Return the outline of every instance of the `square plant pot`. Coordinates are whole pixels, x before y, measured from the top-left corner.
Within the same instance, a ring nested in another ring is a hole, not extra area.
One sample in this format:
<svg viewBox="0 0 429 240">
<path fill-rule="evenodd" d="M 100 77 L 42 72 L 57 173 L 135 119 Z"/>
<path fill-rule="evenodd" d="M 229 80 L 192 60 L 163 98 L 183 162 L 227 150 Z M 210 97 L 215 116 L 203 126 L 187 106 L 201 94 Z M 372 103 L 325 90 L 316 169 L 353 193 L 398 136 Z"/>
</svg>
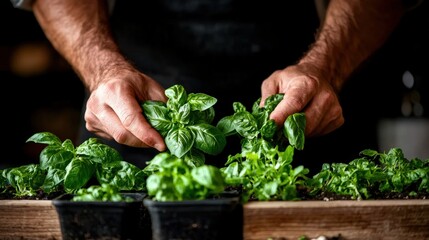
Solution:
<svg viewBox="0 0 429 240">
<path fill-rule="evenodd" d="M 56 209 L 59 218 L 62 236 L 63 240 L 76 239 L 131 239 L 151 240 L 150 218 L 146 208 L 144 207 L 143 202 L 146 194 L 138 193 L 122 193 L 134 199 L 130 202 L 112 202 L 90 201 L 71 201 L 73 195 L 65 195 L 51 201 Z"/>
<path fill-rule="evenodd" d="M 144 199 L 144 204 L 147 208 L 150 214 L 152 226 L 152 240 L 185 240 L 200 239 L 209 240 L 229 239 L 238 240 L 243 239 L 243 206 L 240 201 L 239 197 L 221 197 L 212 199 L 198 200 L 172 201 L 165 202 L 153 200 L 149 198 Z"/>
</svg>

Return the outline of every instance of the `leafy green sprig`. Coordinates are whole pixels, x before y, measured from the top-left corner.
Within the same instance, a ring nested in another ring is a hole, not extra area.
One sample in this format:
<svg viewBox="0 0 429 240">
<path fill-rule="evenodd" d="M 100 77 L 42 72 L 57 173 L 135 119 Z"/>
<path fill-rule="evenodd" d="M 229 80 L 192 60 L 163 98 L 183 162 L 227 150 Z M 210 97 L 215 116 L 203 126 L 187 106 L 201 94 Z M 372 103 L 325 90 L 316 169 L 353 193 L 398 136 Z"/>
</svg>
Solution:
<svg viewBox="0 0 429 240">
<path fill-rule="evenodd" d="M 298 193 L 298 188 L 305 185 L 306 175 L 310 171 L 302 166 L 292 167 L 293 154 L 294 150 L 292 146 L 288 146 L 285 151 L 278 151 L 278 148 L 273 148 L 266 152 L 263 157 L 255 153 L 247 152 L 245 157 L 242 157 L 242 154 L 237 154 L 228 158 L 227 166 L 221 169 L 225 176 L 227 184 L 233 186 L 242 186 L 243 192 L 242 198 L 245 203 L 250 199 L 256 199 L 261 201 L 270 200 L 296 200 L 300 199 Z"/>
<path fill-rule="evenodd" d="M 238 135 L 241 142 L 243 156 L 250 152 L 257 153 L 261 157 L 269 152 L 273 147 L 283 151 L 288 145 L 292 145 L 296 149 L 301 150 L 304 148 L 305 136 L 305 127 L 306 121 L 304 113 L 296 113 L 288 117 L 283 126 L 279 128 L 269 116 L 274 109 L 283 98 L 284 94 L 275 94 L 266 99 L 264 107 L 260 107 L 260 98 L 254 103 L 250 112 L 246 108 L 242 103 L 238 102 L 233 103 L 234 114 L 229 116 L 224 117 L 218 122 L 217 127 L 227 136 Z"/>
<path fill-rule="evenodd" d="M 242 198 L 245 203 L 248 199 L 267 200 L 295 200 L 299 199 L 298 192 L 298 187 L 304 184 L 309 170 L 301 166 L 294 168 L 292 162 L 295 149 L 302 150 L 304 147 L 306 119 L 304 113 L 295 113 L 288 117 L 282 127 L 278 127 L 273 120 L 270 119 L 270 114 L 283 98 L 284 94 L 277 94 L 267 98 L 265 102 L 264 107 L 260 107 L 260 99 L 254 102 L 251 112 L 247 111 L 244 105 L 238 102 L 233 103 L 234 114 L 223 118 L 219 121 L 218 126 L 227 136 L 237 135 L 241 141 L 241 153 L 229 156 L 225 167 L 221 169 L 228 185 L 237 186 L 241 186 L 243 190 L 243 194 Z"/>
<path fill-rule="evenodd" d="M 187 93 L 182 85 L 175 85 L 165 90 L 165 93 L 168 98 L 167 103 L 156 101 L 147 101 L 142 104 L 143 113 L 148 121 L 163 137 L 170 153 L 185 160 L 189 164 L 195 166 L 202 166 L 205 162 L 205 154 L 216 155 L 223 151 L 226 144 L 226 137 L 217 127 L 212 124 L 215 115 L 214 106 L 218 99 L 203 93 Z"/>
<path fill-rule="evenodd" d="M 360 157 L 353 160 L 347 164 L 341 163 L 323 164 L 322 170 L 307 181 L 307 185 L 311 190 L 311 194 L 316 194 L 322 191 L 351 196 L 352 199 L 369 199 L 374 197 L 373 192 L 377 191 L 385 194 L 406 192 L 411 196 L 415 195 L 420 192 L 429 192 L 429 160 L 423 160 L 416 158 L 410 160 L 405 158 L 401 148 L 392 148 L 386 154 L 369 149 L 360 152 Z"/>
<path fill-rule="evenodd" d="M 197 167 L 190 165 L 185 161 L 167 152 L 163 152 L 154 157 L 143 170 L 148 174 L 147 185 L 148 194 L 153 200 L 162 201 L 170 201 L 195 200 L 204 199 L 211 195 L 215 195 L 224 191 L 226 185 L 221 171 L 217 167 L 209 165 L 202 165 Z"/>
<path fill-rule="evenodd" d="M 100 185 L 92 185 L 87 188 L 83 188 L 78 190 L 73 197 L 72 200 L 77 202 L 80 201 L 91 201 L 114 202 L 129 202 L 133 201 L 133 198 L 121 194 L 119 190 L 113 185 L 105 183 L 104 183 Z"/>
<path fill-rule="evenodd" d="M 9 186 L 15 189 L 15 196 L 34 196 L 38 190 L 42 190 L 47 194 L 57 191 L 61 191 L 72 193 L 86 186 L 91 179 L 96 179 L 100 184 L 109 183 L 122 190 L 144 190 L 146 176 L 142 170 L 135 166 L 123 160 L 119 153 L 114 149 L 95 138 L 91 138 L 87 140 L 80 145 L 75 147 L 69 138 L 62 142 L 56 135 L 49 132 L 40 132 L 31 136 L 27 141 L 47 145 L 41 152 L 39 156 L 39 163 L 26 165 L 2 170 L 0 180 L 3 189 Z"/>
<path fill-rule="evenodd" d="M 45 181 L 46 172 L 40 168 L 38 164 L 28 164 L 17 167 L 0 170 L 0 183 L 1 181 L 0 189 L 4 189 L 5 192 L 8 186 L 12 187 L 14 191 L 13 194 L 17 197 L 28 196 L 32 196 L 36 195 L 36 192 Z"/>
</svg>

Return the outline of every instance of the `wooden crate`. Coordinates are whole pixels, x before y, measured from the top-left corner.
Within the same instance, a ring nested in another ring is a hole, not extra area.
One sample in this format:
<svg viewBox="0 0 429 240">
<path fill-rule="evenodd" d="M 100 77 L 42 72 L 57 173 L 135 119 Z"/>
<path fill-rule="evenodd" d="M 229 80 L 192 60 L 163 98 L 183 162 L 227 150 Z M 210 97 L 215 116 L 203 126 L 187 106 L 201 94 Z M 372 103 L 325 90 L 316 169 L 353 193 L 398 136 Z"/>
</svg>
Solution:
<svg viewBox="0 0 429 240">
<path fill-rule="evenodd" d="M 249 240 L 286 239 L 296 240 L 303 235 L 312 238 L 320 236 L 333 237 L 341 236 L 341 239 L 354 240 L 374 239 L 381 240 L 398 239 L 396 240 L 414 239 L 425 240 L 429 239 L 429 200 L 375 200 L 353 201 L 343 201 L 273 202 L 251 202 L 244 205 L 244 239 Z"/>
<path fill-rule="evenodd" d="M 379 240 L 402 240 L 406 239 L 421 240 L 429 239 L 429 200 L 375 200 L 353 201 L 302 201 L 292 202 L 288 201 L 250 202 L 244 205 L 244 221 L 243 230 L 244 240 L 265 240 L 269 239 L 296 240 L 303 235 L 314 238 L 321 235 L 328 237 L 342 236 L 342 239 L 351 240 L 375 239 Z M 0 239 L 61 239 L 61 231 L 57 213 L 51 201 L 47 200 L 0 200 Z"/>
<path fill-rule="evenodd" d="M 55 208 L 50 200 L 0 200 L 0 239 L 14 240 L 15 239 L 38 239 L 42 240 L 53 239 L 62 239 L 60 225 L 57 213 Z"/>
</svg>

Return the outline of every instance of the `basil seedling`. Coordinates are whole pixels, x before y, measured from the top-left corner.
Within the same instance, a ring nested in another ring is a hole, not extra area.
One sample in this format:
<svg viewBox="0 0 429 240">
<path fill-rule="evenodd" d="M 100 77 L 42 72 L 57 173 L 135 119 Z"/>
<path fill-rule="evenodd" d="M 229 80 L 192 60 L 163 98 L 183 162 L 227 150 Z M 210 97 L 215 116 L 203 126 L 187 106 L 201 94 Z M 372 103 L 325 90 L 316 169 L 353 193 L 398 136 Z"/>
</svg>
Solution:
<svg viewBox="0 0 429 240">
<path fill-rule="evenodd" d="M 165 90 L 165 93 L 168 98 L 167 103 L 156 101 L 147 101 L 142 104 L 143 113 L 148 121 L 163 137 L 170 153 L 179 158 L 183 158 L 189 164 L 193 166 L 200 166 L 204 164 L 205 160 L 205 154 L 216 155 L 222 152 L 226 144 L 226 137 L 217 127 L 212 124 L 215 115 L 214 106 L 218 99 L 203 93 L 187 93 L 182 85 L 175 85 Z"/>
</svg>

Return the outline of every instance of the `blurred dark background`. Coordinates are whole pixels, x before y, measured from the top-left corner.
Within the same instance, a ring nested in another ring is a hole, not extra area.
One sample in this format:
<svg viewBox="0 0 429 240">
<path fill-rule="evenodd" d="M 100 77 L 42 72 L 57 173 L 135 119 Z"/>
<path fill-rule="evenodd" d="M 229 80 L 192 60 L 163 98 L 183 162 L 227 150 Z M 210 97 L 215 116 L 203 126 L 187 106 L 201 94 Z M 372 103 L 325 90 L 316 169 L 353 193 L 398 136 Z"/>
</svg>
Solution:
<svg viewBox="0 0 429 240">
<path fill-rule="evenodd" d="M 417 7 L 408 12 L 387 43 L 361 67 L 345 86 L 340 96 L 346 121 L 343 127 L 329 135 L 313 139 L 307 139 L 304 151 L 296 153 L 296 159 L 312 169 L 318 169 L 323 162 L 346 162 L 358 157 L 358 153 L 365 149 L 386 150 L 393 145 L 407 149 L 406 156 L 411 157 L 429 158 L 429 129 L 428 125 L 429 111 L 429 17 L 427 0 Z M 44 146 L 25 142 L 34 133 L 44 131 L 52 132 L 63 140 L 67 139 L 76 140 L 84 92 L 83 86 L 68 64 L 56 52 L 48 42 L 31 12 L 13 8 L 9 1 L 0 1 L 0 76 L 3 91 L 1 95 L 3 126 L 1 146 L 2 152 L 0 163 L 0 169 L 24 164 L 38 162 L 38 155 Z M 418 123 L 407 121 L 406 126 L 419 126 L 418 136 L 410 135 L 412 131 L 396 129 L 397 124 L 390 124 L 384 131 L 387 137 L 380 139 L 380 123 L 401 121 L 405 119 L 418 119 Z M 316 17 L 308 17 L 306 22 L 302 41 L 306 45 L 311 41 L 318 24 Z M 412 86 L 403 84 L 404 79 L 413 82 Z M 411 146 L 421 146 L 416 149 Z"/>
<path fill-rule="evenodd" d="M 82 101 L 84 94 L 83 85 L 68 65 L 50 45 L 36 21 L 32 12 L 16 9 L 11 5 L 10 1 L 0 1 L 0 77 L 2 84 L 2 92 L 1 96 L 3 127 L 1 142 L 2 156 L 0 162 L 0 168 L 38 162 L 38 157 L 43 145 L 25 142 L 34 133 L 45 131 L 52 132 L 62 139 L 76 139 Z"/>
</svg>

